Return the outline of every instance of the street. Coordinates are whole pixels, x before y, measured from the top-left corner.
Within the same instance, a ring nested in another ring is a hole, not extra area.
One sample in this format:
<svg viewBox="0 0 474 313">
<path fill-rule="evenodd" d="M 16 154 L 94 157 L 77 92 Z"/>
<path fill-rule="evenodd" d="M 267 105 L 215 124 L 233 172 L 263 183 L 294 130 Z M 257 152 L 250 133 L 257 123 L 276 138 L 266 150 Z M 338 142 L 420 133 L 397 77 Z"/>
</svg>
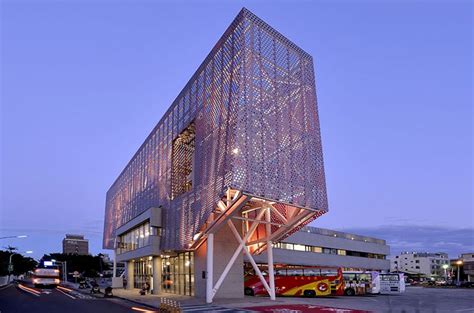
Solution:
<svg viewBox="0 0 474 313">
<path fill-rule="evenodd" d="M 37 293 L 27 289 L 18 288 L 14 283 L 0 289 L 0 313 L 17 313 L 40 312 L 48 313 L 65 312 L 69 313 L 108 312 L 120 313 L 133 312 L 131 304 L 117 299 L 102 299 L 80 294 L 74 291 L 70 292 L 66 290 L 56 289 L 45 289 L 33 288 Z M 26 284 L 26 288 L 32 287 Z"/>
<path fill-rule="evenodd" d="M 271 302 L 265 297 L 250 297 L 237 301 L 218 301 L 213 305 L 198 304 L 188 305 L 183 303 L 182 307 L 184 312 L 247 312 L 251 311 L 266 312 L 272 312 L 276 310 L 295 310 L 301 312 L 325 312 L 336 308 L 350 310 L 354 312 L 439 312 L 474 312 L 474 290 L 466 289 L 457 289 L 410 287 L 405 293 L 397 295 L 377 295 L 369 296 L 313 298 L 285 297 L 279 297 L 275 302 Z M 28 284 L 10 285 L 0 288 L 0 313 L 19 313 L 40 312 L 48 313 L 65 312 L 69 313 L 106 312 L 157 312 L 158 310 L 117 298 L 98 298 L 72 289 L 61 287 L 54 289 L 46 289 L 34 288 Z"/>
<path fill-rule="evenodd" d="M 296 304 L 310 306 L 324 306 L 356 310 L 363 310 L 372 312 L 411 313 L 421 313 L 425 312 L 434 313 L 444 313 L 461 312 L 465 313 L 474 312 L 474 289 L 429 288 L 417 287 L 408 287 L 405 293 L 389 295 L 372 295 L 348 297 L 349 296 L 335 297 L 307 298 L 277 298 L 275 305 L 291 306 Z M 245 308 L 263 312 L 266 312 L 256 305 L 250 306 L 246 306 Z M 318 311 L 305 310 L 300 308 L 300 312 L 316 312 Z"/>
</svg>

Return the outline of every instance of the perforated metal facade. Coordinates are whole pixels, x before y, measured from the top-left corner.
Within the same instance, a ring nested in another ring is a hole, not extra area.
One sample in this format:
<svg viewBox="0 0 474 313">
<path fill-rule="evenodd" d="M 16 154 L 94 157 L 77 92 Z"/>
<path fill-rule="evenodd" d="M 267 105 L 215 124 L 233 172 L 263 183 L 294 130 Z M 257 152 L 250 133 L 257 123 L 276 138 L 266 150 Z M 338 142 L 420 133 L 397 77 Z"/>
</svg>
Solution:
<svg viewBox="0 0 474 313">
<path fill-rule="evenodd" d="M 328 210 L 312 57 L 244 8 L 232 23 L 112 186 L 107 193 L 104 232 L 104 248 L 113 248 L 115 229 L 150 207 L 162 207 L 164 228 L 161 244 L 162 249 L 182 250 L 190 246 L 194 235 L 206 221 L 228 187 L 278 202 L 274 205 L 284 212 L 291 207 L 302 207 L 315 211 L 304 225 Z M 194 125 L 194 163 L 192 167 L 192 186 L 189 191 L 173 193 L 172 186 L 173 166 L 173 154 L 179 155 L 180 151 L 173 153 L 175 141 L 189 125 Z"/>
</svg>

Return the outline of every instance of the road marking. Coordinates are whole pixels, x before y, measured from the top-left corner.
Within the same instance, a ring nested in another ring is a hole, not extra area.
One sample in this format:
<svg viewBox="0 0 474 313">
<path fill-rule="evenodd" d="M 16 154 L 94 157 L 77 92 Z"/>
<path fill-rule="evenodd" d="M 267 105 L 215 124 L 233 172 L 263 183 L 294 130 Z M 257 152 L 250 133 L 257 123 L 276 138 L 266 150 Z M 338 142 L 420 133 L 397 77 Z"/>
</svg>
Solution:
<svg viewBox="0 0 474 313">
<path fill-rule="evenodd" d="M 59 289 L 56 289 L 56 290 L 65 295 L 73 299 L 77 299 L 75 297 Z"/>
<path fill-rule="evenodd" d="M 474 308 L 470 308 L 466 309 L 461 309 L 454 311 L 457 312 L 466 312 L 470 311 L 474 312 Z"/>
<path fill-rule="evenodd" d="M 74 290 L 61 286 L 57 286 L 57 288 L 62 290 L 65 291 L 70 292 Z"/>
<path fill-rule="evenodd" d="M 18 287 L 22 290 L 38 297 L 40 296 L 41 292 L 38 291 L 32 288 L 27 287 L 22 285 L 23 284 L 18 284 Z"/>
</svg>

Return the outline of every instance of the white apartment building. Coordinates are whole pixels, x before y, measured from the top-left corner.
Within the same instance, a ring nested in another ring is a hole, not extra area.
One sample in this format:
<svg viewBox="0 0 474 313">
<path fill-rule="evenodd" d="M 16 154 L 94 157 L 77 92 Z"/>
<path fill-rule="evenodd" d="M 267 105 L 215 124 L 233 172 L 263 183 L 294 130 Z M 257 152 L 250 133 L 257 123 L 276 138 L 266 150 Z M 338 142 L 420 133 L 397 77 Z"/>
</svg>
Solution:
<svg viewBox="0 0 474 313">
<path fill-rule="evenodd" d="M 398 271 L 410 274 L 420 274 L 429 277 L 437 278 L 438 277 L 445 277 L 445 270 L 442 265 L 446 264 L 449 265 L 449 259 L 447 254 L 440 252 L 436 253 L 416 252 L 402 252 L 402 253 L 391 258 L 390 263 L 391 272 Z"/>
</svg>

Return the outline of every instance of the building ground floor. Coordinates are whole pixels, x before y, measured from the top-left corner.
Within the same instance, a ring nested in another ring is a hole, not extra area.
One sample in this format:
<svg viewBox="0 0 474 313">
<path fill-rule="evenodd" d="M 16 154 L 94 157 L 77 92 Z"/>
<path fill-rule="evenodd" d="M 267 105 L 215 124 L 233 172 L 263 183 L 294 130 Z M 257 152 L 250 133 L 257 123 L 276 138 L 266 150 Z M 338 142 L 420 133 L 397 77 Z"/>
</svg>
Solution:
<svg viewBox="0 0 474 313">
<path fill-rule="evenodd" d="M 273 263 L 277 266 L 325 266 L 338 267 L 348 271 L 389 271 L 390 265 L 389 261 L 386 257 L 389 253 L 389 249 L 384 240 L 312 227 L 306 227 L 281 241 L 273 244 Z M 126 263 L 124 275 L 127 289 L 140 288 L 147 284 L 152 294 L 166 293 L 204 298 L 206 290 L 208 250 L 205 243 L 193 251 L 160 251 L 157 239 L 150 237 L 147 244 L 136 243 L 136 249 L 129 249 L 118 251 L 117 259 Z M 249 260 L 240 253 L 235 256 L 235 248 L 238 244 L 225 228 L 220 233 L 216 234 L 213 245 L 214 252 L 213 263 L 214 272 L 213 281 L 216 285 L 222 273 L 226 272 L 216 295 L 217 298 L 228 298 L 243 297 L 244 287 L 244 268 L 249 266 Z M 264 252 L 252 258 L 258 264 L 265 264 L 268 256 Z M 235 257 L 235 262 L 229 267 L 228 260 Z M 144 224 L 144 230 L 150 226 Z M 140 229 L 136 238 L 140 238 Z"/>
</svg>

